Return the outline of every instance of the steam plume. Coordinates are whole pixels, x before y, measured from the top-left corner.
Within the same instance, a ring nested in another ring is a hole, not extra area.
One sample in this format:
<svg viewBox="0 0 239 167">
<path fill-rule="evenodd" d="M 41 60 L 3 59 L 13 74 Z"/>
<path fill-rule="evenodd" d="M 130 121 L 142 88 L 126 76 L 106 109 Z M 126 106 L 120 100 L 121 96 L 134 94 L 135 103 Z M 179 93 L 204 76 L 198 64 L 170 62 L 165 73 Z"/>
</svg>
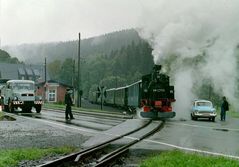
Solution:
<svg viewBox="0 0 239 167">
<path fill-rule="evenodd" d="M 239 109 L 235 92 L 237 89 L 237 85 L 236 85 L 238 77 L 236 73 L 237 69 L 237 55 L 236 51 L 239 41 L 239 24 L 238 20 L 239 12 L 239 1 L 235 0 L 179 0 L 181 1 L 175 0 L 165 1 L 161 0 L 153 7 L 145 7 L 142 16 L 139 33 L 145 39 L 149 42 L 153 49 L 154 60 L 156 64 L 161 64 L 166 60 L 170 62 L 170 57 L 173 61 L 170 64 L 170 74 L 174 82 L 176 94 L 176 110 L 180 110 L 177 113 L 185 111 L 190 104 L 190 100 L 197 98 L 192 92 L 193 85 L 197 84 L 202 85 L 205 80 L 210 80 L 212 86 L 217 93 L 222 96 L 227 96 L 231 104 L 238 109 Z M 201 56 L 202 61 L 199 63 L 187 63 L 188 59 L 192 62 L 198 57 L 196 56 Z"/>
</svg>

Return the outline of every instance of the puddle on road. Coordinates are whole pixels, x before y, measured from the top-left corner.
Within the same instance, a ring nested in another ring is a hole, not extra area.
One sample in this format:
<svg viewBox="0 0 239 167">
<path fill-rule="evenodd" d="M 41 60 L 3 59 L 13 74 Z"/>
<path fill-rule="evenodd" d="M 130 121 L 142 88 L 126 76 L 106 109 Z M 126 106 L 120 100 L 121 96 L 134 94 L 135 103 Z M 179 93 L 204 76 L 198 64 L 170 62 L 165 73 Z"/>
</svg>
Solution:
<svg viewBox="0 0 239 167">
<path fill-rule="evenodd" d="M 18 115 L 28 117 L 37 118 L 41 119 L 41 114 L 37 113 L 15 113 Z"/>
<path fill-rule="evenodd" d="M 213 130 L 221 131 L 228 132 L 230 130 L 227 129 L 215 128 Z"/>
<path fill-rule="evenodd" d="M 188 120 L 184 118 L 180 118 L 179 121 L 183 122 Z"/>
<path fill-rule="evenodd" d="M 0 121 L 14 121 L 17 120 L 13 117 L 6 115 L 4 115 L 0 117 Z"/>
</svg>

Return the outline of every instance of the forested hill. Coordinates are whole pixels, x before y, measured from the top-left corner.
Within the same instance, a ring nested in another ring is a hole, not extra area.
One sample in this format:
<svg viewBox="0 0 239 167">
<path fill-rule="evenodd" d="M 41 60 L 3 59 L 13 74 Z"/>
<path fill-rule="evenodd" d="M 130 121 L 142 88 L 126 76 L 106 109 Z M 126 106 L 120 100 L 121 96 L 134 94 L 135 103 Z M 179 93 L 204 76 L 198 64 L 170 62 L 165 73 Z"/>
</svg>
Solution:
<svg viewBox="0 0 239 167">
<path fill-rule="evenodd" d="M 23 63 L 21 62 L 15 57 L 11 57 L 8 52 L 5 51 L 0 49 L 0 63 L 9 63 L 14 64 Z"/>
<path fill-rule="evenodd" d="M 78 47 L 78 40 L 73 41 L 59 42 L 50 43 L 34 44 L 24 44 L 16 46 L 7 46 L 3 48 L 8 51 L 11 55 L 18 58 L 26 63 L 36 64 L 40 63 L 42 64 L 44 60 L 44 57 L 47 57 L 48 61 L 51 62 L 56 59 L 60 60 L 64 60 L 66 58 L 72 58 L 77 57 Z M 103 35 L 92 38 L 84 39 L 81 40 L 81 53 L 82 57 L 86 56 L 102 54 L 109 55 L 112 51 L 117 50 L 132 43 L 132 42 L 137 43 L 141 40 L 138 34 L 135 30 L 131 29 L 129 30 L 124 30 Z M 78 38 L 78 34 L 76 34 L 76 39 Z"/>
</svg>

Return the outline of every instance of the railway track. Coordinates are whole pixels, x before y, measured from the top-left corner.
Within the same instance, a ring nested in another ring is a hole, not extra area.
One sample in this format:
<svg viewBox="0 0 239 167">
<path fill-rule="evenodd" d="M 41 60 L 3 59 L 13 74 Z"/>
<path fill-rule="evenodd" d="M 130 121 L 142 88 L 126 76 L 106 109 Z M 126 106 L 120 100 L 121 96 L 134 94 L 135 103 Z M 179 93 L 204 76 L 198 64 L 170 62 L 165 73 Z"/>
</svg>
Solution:
<svg viewBox="0 0 239 167">
<path fill-rule="evenodd" d="M 68 155 L 61 158 L 38 166 L 39 167 L 67 167 L 71 166 L 75 167 L 80 166 L 92 166 L 96 167 L 103 166 L 112 166 L 116 163 L 116 159 L 118 159 L 123 154 L 127 152 L 129 148 L 144 139 L 151 135 L 157 131 L 162 127 L 162 123 L 156 122 L 149 120 L 147 123 L 136 129 L 119 136 L 112 138 L 112 139 L 92 147 L 86 149 L 79 152 Z M 125 140 L 127 137 L 131 139 L 131 141 L 118 147 L 112 147 L 111 145 L 115 142 L 120 142 L 120 140 Z"/>
</svg>

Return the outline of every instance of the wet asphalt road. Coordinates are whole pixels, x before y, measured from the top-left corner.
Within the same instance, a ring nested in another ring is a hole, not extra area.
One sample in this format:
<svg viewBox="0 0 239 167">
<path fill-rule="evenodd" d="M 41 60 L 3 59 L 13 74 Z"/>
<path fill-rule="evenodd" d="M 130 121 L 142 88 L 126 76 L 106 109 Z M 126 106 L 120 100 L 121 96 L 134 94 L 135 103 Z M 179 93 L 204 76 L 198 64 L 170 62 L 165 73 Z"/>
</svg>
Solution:
<svg viewBox="0 0 239 167">
<path fill-rule="evenodd" d="M 18 118 L 14 123 L 8 122 L 0 122 L 1 148 L 28 147 L 34 146 L 37 147 L 45 147 L 70 144 L 78 147 L 82 147 L 82 144 L 92 136 L 94 136 L 100 133 L 106 135 L 104 132 L 124 122 L 124 119 L 111 117 L 111 119 L 102 117 L 83 115 L 74 113 L 75 119 L 67 122 L 64 118 L 64 111 L 59 112 L 49 111 L 44 111 L 40 114 L 33 114 L 33 117 L 37 117 L 39 121 L 34 121 L 35 118 L 26 119 L 22 117 Z M 137 152 L 137 149 L 144 150 L 151 150 L 158 151 L 174 149 L 178 149 L 216 155 L 220 155 L 239 159 L 239 119 L 232 118 L 228 117 L 225 123 L 220 121 L 218 116 L 215 123 L 205 120 L 194 121 L 190 120 L 181 121 L 180 119 L 173 119 L 166 121 L 163 128 L 147 139 L 132 147 L 131 151 Z M 48 121 L 55 122 L 48 125 Z M 116 136 L 118 131 L 114 130 Z M 124 127 L 124 131 L 128 129 Z M 24 140 L 27 142 L 22 142 Z"/>
<path fill-rule="evenodd" d="M 166 122 L 163 129 L 134 147 L 134 149 L 143 149 L 148 148 L 146 149 L 160 150 L 179 149 L 183 150 L 204 153 L 214 155 L 219 155 L 239 159 L 239 119 L 227 118 L 226 122 L 221 122 L 218 117 L 215 122 L 211 122 L 207 120 L 194 121 L 190 120 L 182 121 L 175 119 L 170 120 Z"/>
</svg>

